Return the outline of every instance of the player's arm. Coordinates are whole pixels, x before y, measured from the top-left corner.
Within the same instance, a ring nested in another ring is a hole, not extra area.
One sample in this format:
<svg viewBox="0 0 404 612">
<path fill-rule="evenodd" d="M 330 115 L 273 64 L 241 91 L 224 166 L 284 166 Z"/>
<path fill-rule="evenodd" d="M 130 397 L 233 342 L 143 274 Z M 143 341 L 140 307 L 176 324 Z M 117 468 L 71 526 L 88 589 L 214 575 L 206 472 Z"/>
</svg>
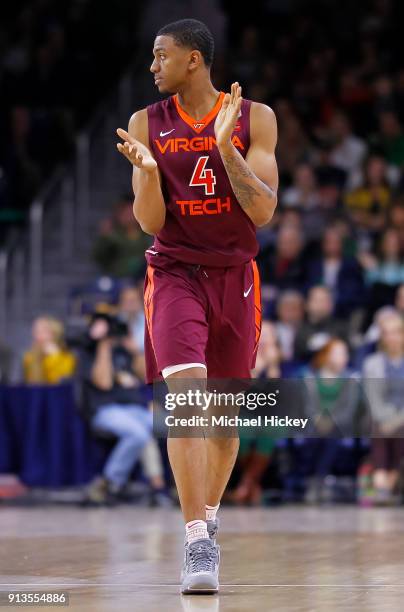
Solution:
<svg viewBox="0 0 404 612">
<path fill-rule="evenodd" d="M 117 133 L 124 142 L 116 144 L 118 149 L 133 165 L 132 185 L 135 197 L 133 207 L 134 215 L 144 232 L 153 235 L 161 230 L 165 221 L 166 208 L 161 188 L 161 177 L 157 164 L 148 147 L 148 122 L 147 111 L 143 109 L 133 114 L 129 122 L 128 132 L 118 127 Z"/>
<path fill-rule="evenodd" d="M 264 104 L 252 103 L 250 111 L 250 146 L 245 160 L 230 140 L 241 108 L 241 88 L 237 83 L 233 83 L 230 94 L 226 94 L 222 107 L 215 124 L 215 129 L 217 146 L 236 197 L 240 205 L 256 226 L 262 226 L 269 222 L 273 215 L 277 204 L 278 173 L 275 155 L 275 149 L 277 138 L 277 128 L 275 116 L 272 110 Z"/>
</svg>

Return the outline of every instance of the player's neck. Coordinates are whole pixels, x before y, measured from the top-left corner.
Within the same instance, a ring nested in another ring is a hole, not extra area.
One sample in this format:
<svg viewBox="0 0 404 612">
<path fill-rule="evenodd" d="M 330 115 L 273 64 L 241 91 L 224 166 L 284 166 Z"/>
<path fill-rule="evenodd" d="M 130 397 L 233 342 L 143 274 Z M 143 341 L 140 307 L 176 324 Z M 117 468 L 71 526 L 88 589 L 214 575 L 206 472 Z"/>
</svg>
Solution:
<svg viewBox="0 0 404 612">
<path fill-rule="evenodd" d="M 197 120 L 201 119 L 206 116 L 216 103 L 220 92 L 215 88 L 210 80 L 202 80 L 197 83 L 186 84 L 187 86 L 178 91 L 178 100 L 180 105 L 189 116 Z"/>
</svg>

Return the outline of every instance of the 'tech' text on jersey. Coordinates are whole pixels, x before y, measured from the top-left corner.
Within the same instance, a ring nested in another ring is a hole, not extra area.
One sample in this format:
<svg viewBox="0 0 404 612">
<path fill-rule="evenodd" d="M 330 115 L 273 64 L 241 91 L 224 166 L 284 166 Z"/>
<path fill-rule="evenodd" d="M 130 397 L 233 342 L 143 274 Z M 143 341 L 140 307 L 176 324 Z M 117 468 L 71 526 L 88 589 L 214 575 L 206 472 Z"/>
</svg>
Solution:
<svg viewBox="0 0 404 612">
<path fill-rule="evenodd" d="M 155 237 L 154 250 L 168 255 L 180 261 L 210 266 L 227 266 L 238 265 L 254 258 L 258 251 L 255 227 L 237 201 L 216 145 L 214 124 L 225 94 L 221 92 L 215 106 L 203 119 L 196 121 L 180 107 L 177 96 L 172 96 L 165 100 L 148 106 L 149 146 L 156 160 L 162 176 L 162 189 L 166 207 L 166 218 L 164 227 Z M 250 143 L 250 113 L 251 101 L 243 99 L 240 114 L 232 136 L 232 143 L 245 159 Z"/>
</svg>

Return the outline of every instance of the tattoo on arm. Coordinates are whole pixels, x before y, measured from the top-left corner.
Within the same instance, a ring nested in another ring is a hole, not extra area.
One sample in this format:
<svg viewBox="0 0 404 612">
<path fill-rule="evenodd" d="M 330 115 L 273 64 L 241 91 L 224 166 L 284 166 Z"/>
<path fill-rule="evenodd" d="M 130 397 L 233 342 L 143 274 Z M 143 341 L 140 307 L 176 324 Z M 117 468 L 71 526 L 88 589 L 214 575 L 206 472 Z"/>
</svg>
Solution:
<svg viewBox="0 0 404 612">
<path fill-rule="evenodd" d="M 243 158 L 236 151 L 236 154 L 222 153 L 222 159 L 233 189 L 233 190 L 240 205 L 244 210 L 254 205 L 254 197 L 259 196 L 266 196 L 269 200 L 273 200 L 276 196 L 274 190 L 266 185 L 252 172 Z M 249 181 L 254 181 L 255 186 Z"/>
</svg>

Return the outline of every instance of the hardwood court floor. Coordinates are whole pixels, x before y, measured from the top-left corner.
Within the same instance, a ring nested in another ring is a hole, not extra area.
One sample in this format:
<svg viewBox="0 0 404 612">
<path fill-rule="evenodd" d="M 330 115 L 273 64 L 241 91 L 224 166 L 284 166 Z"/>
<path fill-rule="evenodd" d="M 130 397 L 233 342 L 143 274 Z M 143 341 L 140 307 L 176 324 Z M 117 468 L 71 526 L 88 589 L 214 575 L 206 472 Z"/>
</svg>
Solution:
<svg viewBox="0 0 404 612">
<path fill-rule="evenodd" d="M 221 509 L 220 541 L 222 554 L 220 596 L 179 596 L 179 574 L 182 557 L 183 530 L 179 510 L 152 510 L 127 506 L 109 510 L 50 508 L 0 508 L 0 591 L 12 590 L 64 589 L 70 593 L 70 608 L 36 607 L 31 610 L 64 609 L 87 612 L 179 612 L 183 611 L 236 612 L 258 611 L 291 612 L 399 612 L 404 610 L 404 509 L 359 509 L 352 507 L 303 508 L 290 506 L 276 509 Z"/>
</svg>

